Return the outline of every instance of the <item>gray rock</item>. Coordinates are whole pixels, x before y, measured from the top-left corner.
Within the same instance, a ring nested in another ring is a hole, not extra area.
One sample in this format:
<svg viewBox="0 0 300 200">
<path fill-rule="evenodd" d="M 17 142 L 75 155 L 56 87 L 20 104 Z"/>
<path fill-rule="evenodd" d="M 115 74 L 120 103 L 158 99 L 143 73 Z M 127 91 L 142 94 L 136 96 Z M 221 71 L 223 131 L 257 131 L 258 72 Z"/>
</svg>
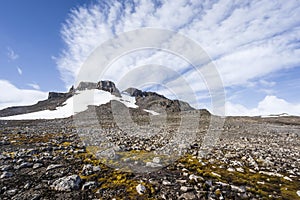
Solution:
<svg viewBox="0 0 300 200">
<path fill-rule="evenodd" d="M 82 190 L 86 190 L 95 188 L 97 186 L 96 182 L 92 181 L 88 182 L 87 182 L 82 186 Z"/>
<path fill-rule="evenodd" d="M 33 163 L 25 162 L 23 163 L 19 166 L 19 169 L 26 168 L 31 168 L 33 165 Z"/>
<path fill-rule="evenodd" d="M 147 167 L 155 168 L 162 167 L 162 165 L 157 163 L 149 162 L 147 162 L 146 164 L 146 168 Z"/>
<path fill-rule="evenodd" d="M 140 184 L 139 183 L 136 187 L 137 192 L 140 194 L 140 195 L 145 193 L 146 191 L 146 187 L 144 185 Z"/>
<path fill-rule="evenodd" d="M 88 165 L 84 165 L 82 171 L 82 175 L 87 176 L 91 175 L 97 172 L 101 171 L 101 170 L 100 166 L 94 166 L 90 164 L 86 164 Z"/>
<path fill-rule="evenodd" d="M 8 178 L 13 176 L 14 175 L 10 172 L 4 171 L 0 177 L 0 179 Z"/>
<path fill-rule="evenodd" d="M 43 166 L 43 164 L 41 163 L 36 163 L 33 165 L 33 169 L 37 169 Z"/>
<path fill-rule="evenodd" d="M 198 182 L 199 178 L 201 180 L 205 180 L 200 176 L 196 176 L 198 175 L 191 174 L 189 177 L 190 180 L 194 180 L 194 181 Z"/>
<path fill-rule="evenodd" d="M 152 162 L 157 164 L 161 163 L 161 159 L 158 157 L 154 157 Z"/>
<path fill-rule="evenodd" d="M 32 184 L 28 183 L 24 186 L 24 189 L 29 189 L 31 185 Z"/>
<path fill-rule="evenodd" d="M 72 176 L 63 177 L 55 181 L 51 186 L 52 189 L 59 191 L 68 191 L 75 190 L 79 189 L 80 184 L 82 180 L 80 178 L 78 175 L 70 175 Z"/>
<path fill-rule="evenodd" d="M 64 167 L 62 165 L 58 164 L 52 164 L 48 166 L 46 170 L 47 171 L 52 170 L 57 168 Z"/>
<path fill-rule="evenodd" d="M 234 186 L 236 185 L 231 185 L 231 189 L 234 191 L 236 191 L 242 193 L 246 191 L 244 187 Z"/>
<path fill-rule="evenodd" d="M 182 200 L 180 199 L 190 200 L 197 199 L 196 195 L 192 192 L 189 192 L 185 193 L 179 196 L 179 199 Z"/>
<path fill-rule="evenodd" d="M 181 186 L 180 189 L 182 192 L 186 192 L 192 190 L 193 188 L 194 187 Z"/>
<path fill-rule="evenodd" d="M 7 171 L 12 169 L 14 168 L 10 165 L 4 165 L 0 167 L 0 170 L 3 171 Z"/>
<path fill-rule="evenodd" d="M 12 196 L 16 194 L 18 190 L 16 189 L 10 189 L 12 190 L 8 190 L 7 193 L 9 196 Z"/>
<path fill-rule="evenodd" d="M 162 184 L 168 186 L 172 185 L 172 183 L 170 181 L 164 180 L 163 179 Z"/>
</svg>

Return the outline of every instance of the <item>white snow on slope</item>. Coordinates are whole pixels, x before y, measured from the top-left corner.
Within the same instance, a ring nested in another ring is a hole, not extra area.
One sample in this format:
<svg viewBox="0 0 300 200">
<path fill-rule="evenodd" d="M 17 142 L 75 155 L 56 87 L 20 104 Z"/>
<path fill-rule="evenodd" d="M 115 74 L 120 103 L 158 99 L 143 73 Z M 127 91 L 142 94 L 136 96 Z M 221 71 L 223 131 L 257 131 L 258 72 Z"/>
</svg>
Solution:
<svg viewBox="0 0 300 200">
<path fill-rule="evenodd" d="M 281 117 L 285 117 L 292 116 L 286 113 L 281 113 L 283 114 L 278 114 L 264 115 L 259 116 L 262 118 L 274 118 Z"/>
<path fill-rule="evenodd" d="M 0 118 L 0 120 L 22 120 L 45 119 L 49 119 L 64 118 L 69 117 L 77 113 L 84 111 L 88 109 L 88 105 L 95 105 L 97 106 L 105 104 L 112 100 L 116 100 L 122 103 L 128 107 L 135 108 L 139 107 L 135 103 L 135 97 L 132 97 L 122 92 L 122 97 L 117 97 L 108 92 L 101 90 L 83 90 L 85 91 L 80 91 L 75 95 L 65 101 L 62 106 L 56 108 L 56 110 L 46 110 L 30 113 L 11 116 L 5 117 Z M 147 112 L 154 115 L 158 115 L 160 113 L 153 112 L 155 111 L 145 110 Z"/>
</svg>

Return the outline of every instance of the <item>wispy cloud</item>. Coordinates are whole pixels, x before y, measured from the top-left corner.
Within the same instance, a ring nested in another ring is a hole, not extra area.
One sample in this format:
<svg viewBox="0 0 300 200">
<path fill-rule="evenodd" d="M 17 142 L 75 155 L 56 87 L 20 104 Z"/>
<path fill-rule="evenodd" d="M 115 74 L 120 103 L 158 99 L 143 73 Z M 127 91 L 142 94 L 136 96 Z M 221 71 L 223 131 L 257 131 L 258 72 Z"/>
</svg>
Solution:
<svg viewBox="0 0 300 200">
<path fill-rule="evenodd" d="M 28 83 L 27 85 L 31 87 L 36 90 L 40 90 L 40 86 L 36 83 Z"/>
<path fill-rule="evenodd" d="M 22 69 L 19 67 L 17 67 L 17 71 L 19 75 L 22 75 L 23 73 Z"/>
<path fill-rule="evenodd" d="M 11 47 L 7 47 L 7 55 L 9 60 L 12 61 L 13 61 L 19 58 L 19 56 Z"/>
<path fill-rule="evenodd" d="M 66 46 L 56 60 L 61 76 L 67 87 L 73 84 L 81 66 L 95 48 L 105 41 L 123 32 L 145 27 L 162 28 L 177 31 L 198 42 L 208 54 L 215 63 L 223 81 L 225 87 L 242 86 L 246 87 L 254 80 L 269 90 L 276 83 L 260 81 L 265 76 L 283 69 L 289 69 L 300 66 L 300 52 L 299 48 L 300 28 L 300 2 L 296 0 L 285 1 L 251 0 L 242 0 L 232 1 L 228 0 L 204 1 L 168 0 L 164 1 L 154 0 L 135 0 L 121 1 L 113 0 L 108 3 L 103 1 L 87 6 L 80 7 L 72 10 L 68 18 L 62 27 L 61 34 Z M 107 77 L 117 82 L 120 80 L 120 76 L 125 75 L 140 66 L 148 64 L 157 64 L 169 67 L 180 74 L 189 84 L 197 95 L 207 90 L 204 80 L 193 70 L 189 70 L 190 65 L 181 59 L 165 53 L 145 51 L 141 53 L 133 53 L 113 63 L 107 73 Z M 168 82 L 169 74 L 159 74 L 156 81 L 162 83 Z M 151 68 L 148 72 L 143 72 L 151 75 Z M 180 86 L 179 80 L 177 86 Z"/>
</svg>

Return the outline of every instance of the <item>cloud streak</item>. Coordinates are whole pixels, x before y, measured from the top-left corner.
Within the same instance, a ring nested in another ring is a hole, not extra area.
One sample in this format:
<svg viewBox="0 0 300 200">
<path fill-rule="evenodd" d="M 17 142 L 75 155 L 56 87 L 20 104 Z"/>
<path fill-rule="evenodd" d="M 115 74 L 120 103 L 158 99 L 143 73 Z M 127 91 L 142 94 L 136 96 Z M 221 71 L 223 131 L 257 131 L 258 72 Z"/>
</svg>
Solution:
<svg viewBox="0 0 300 200">
<path fill-rule="evenodd" d="M 7 55 L 9 60 L 12 61 L 16 60 L 20 57 L 19 56 L 11 47 L 7 47 Z"/>
<path fill-rule="evenodd" d="M 40 90 L 40 86 L 38 84 L 34 83 L 28 83 L 27 85 L 31 87 L 36 90 Z"/>
<path fill-rule="evenodd" d="M 17 67 L 17 71 L 19 75 L 22 75 L 23 73 L 22 69 L 19 67 Z"/>
</svg>

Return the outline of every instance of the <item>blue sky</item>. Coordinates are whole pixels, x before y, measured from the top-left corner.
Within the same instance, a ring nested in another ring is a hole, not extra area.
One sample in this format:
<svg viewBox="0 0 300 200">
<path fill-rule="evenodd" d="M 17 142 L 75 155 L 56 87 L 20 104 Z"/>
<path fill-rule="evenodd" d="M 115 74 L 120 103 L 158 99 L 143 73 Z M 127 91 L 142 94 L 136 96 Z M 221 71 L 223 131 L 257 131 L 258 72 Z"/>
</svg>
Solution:
<svg viewBox="0 0 300 200">
<path fill-rule="evenodd" d="M 43 0 L 31 0 L 27 1 L 15 0 L 2 0 L 0 8 L 0 79 L 6 79 L 19 88 L 28 89 L 32 88 L 27 84 L 38 84 L 43 91 L 56 90 L 65 90 L 64 84 L 60 77 L 59 72 L 56 67 L 56 64 L 52 57 L 57 56 L 64 45 L 60 35 L 61 26 L 67 17 L 70 9 L 87 1 L 82 0 L 78 1 L 67 1 L 53 0 L 49 1 Z M 18 73 L 18 67 L 22 71 L 22 75 Z M 12 54 L 10 57 L 8 54 Z"/>
<path fill-rule="evenodd" d="M 46 97 L 48 91 L 66 91 L 75 81 L 81 66 L 95 48 L 104 42 L 124 32 L 146 27 L 163 28 L 177 32 L 186 36 L 197 42 L 213 61 L 222 79 L 226 95 L 226 115 L 261 115 L 285 112 L 296 115 L 300 115 L 300 4 L 297 0 L 284 1 L 228 0 L 203 1 L 183 0 L 174 1 L 134 0 L 119 1 L 115 0 L 104 3 L 100 1 L 79 1 L 3 0 L 0 3 L 0 91 L 5 94 L 0 97 L 0 108 L 15 105 L 31 104 Z M 122 77 L 139 66 L 152 63 L 163 65 L 178 72 L 188 71 L 189 65 L 180 59 L 162 52 L 144 52 L 131 54 L 121 58 L 112 65 L 105 77 L 118 83 Z M 205 82 L 194 73 L 180 74 L 190 85 L 197 96 L 198 105 L 211 109 L 209 92 L 205 86 Z M 143 88 L 151 89 L 170 97 L 172 93 L 164 87 L 157 87 L 158 83 L 166 80 L 167 75 L 162 73 L 157 79 L 157 83 Z M 188 94 L 184 100 L 189 101 Z M 196 106 L 196 101 L 190 103 Z"/>
</svg>

